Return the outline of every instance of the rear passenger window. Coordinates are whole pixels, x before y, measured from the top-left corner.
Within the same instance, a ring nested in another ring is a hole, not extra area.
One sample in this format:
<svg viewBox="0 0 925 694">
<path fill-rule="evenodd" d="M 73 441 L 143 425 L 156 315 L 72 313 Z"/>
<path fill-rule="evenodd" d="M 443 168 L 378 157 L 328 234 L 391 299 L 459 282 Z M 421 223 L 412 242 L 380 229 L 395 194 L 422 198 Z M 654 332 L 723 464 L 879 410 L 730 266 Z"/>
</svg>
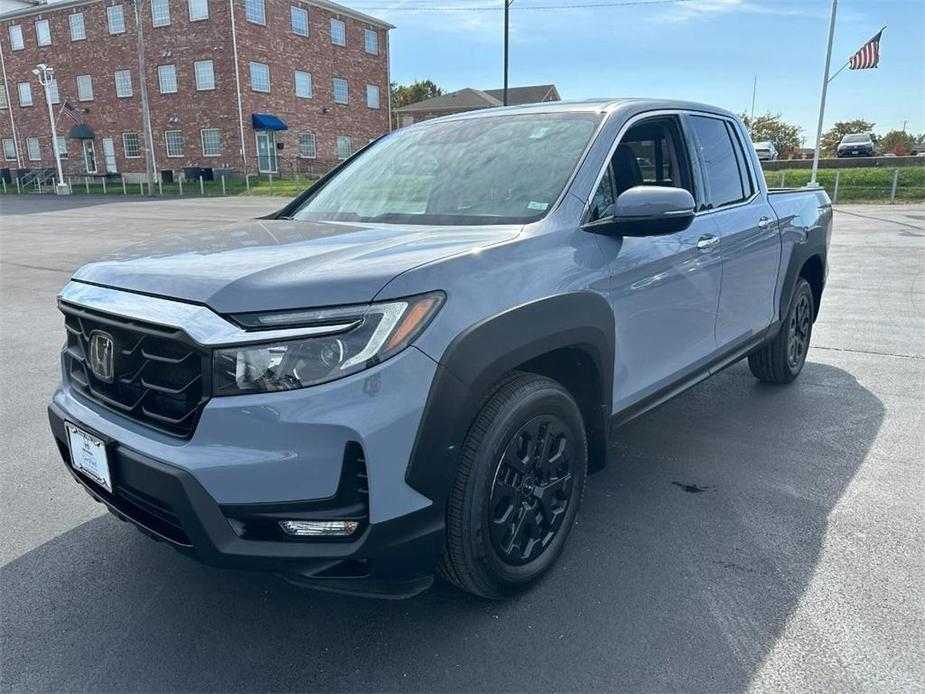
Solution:
<svg viewBox="0 0 925 694">
<path fill-rule="evenodd" d="M 716 208 L 742 201 L 751 195 L 751 185 L 746 171 L 743 171 L 745 157 L 735 143 L 733 136 L 724 120 L 699 116 L 691 116 L 690 122 L 698 142 L 705 170 L 708 188 L 708 208 Z"/>
</svg>

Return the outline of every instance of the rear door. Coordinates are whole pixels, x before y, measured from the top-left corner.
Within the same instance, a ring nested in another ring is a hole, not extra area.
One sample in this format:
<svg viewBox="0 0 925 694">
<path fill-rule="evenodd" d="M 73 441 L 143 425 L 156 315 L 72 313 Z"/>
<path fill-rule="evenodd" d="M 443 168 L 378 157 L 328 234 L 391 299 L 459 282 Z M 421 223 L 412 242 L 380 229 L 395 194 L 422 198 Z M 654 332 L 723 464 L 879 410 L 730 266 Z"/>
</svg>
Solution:
<svg viewBox="0 0 925 694">
<path fill-rule="evenodd" d="M 716 321 L 716 342 L 720 351 L 746 341 L 768 327 L 775 315 L 774 298 L 781 254 L 781 242 L 776 217 L 758 180 L 741 131 L 736 120 L 698 113 L 689 115 L 688 122 L 699 151 L 706 198 L 698 217 L 712 220 L 721 239 L 722 271 L 722 287 Z"/>
</svg>

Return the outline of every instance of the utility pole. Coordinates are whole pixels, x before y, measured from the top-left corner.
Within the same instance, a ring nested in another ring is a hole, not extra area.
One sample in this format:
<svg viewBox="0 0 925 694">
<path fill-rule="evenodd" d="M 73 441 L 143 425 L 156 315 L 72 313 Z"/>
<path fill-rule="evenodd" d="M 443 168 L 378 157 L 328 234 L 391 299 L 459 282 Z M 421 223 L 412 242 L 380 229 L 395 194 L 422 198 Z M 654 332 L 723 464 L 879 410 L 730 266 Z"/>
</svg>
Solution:
<svg viewBox="0 0 925 694">
<path fill-rule="evenodd" d="M 131 0 L 134 12 L 138 58 L 139 87 L 140 91 L 142 109 L 144 148 L 145 146 L 145 164 L 149 195 L 153 195 L 154 188 L 156 184 L 156 175 L 154 157 L 153 138 L 147 90 L 144 43 L 143 24 L 140 8 L 141 0 Z"/>
<path fill-rule="evenodd" d="M 504 49 L 503 101 L 504 106 L 508 106 L 508 77 L 509 55 L 509 9 L 514 0 L 503 0 L 504 6 Z"/>
<path fill-rule="evenodd" d="M 754 77 L 753 86 L 753 92 L 751 106 L 751 118 L 752 124 L 754 124 L 755 108 L 756 101 L 757 83 L 758 75 L 757 77 L 757 73 Z"/>
<path fill-rule="evenodd" d="M 821 140 L 826 99 L 827 87 L 830 80 L 829 76 L 831 57 L 837 10 L 837 0 L 833 0 L 832 5 L 827 47 L 818 120 L 816 136 L 816 141 L 812 169 L 811 179 L 807 186 L 812 187 L 818 187 L 817 178 L 817 173 L 821 147 Z"/>
<path fill-rule="evenodd" d="M 52 107 L 50 87 L 54 80 L 53 76 L 54 70 L 50 67 L 43 63 L 39 63 L 31 72 L 37 76 L 40 83 L 43 88 L 48 111 L 51 133 L 51 144 L 55 159 L 58 178 L 58 182 L 55 189 L 56 194 L 61 195 L 67 195 L 71 192 L 64 180 L 58 147 L 54 116 Z"/>
</svg>

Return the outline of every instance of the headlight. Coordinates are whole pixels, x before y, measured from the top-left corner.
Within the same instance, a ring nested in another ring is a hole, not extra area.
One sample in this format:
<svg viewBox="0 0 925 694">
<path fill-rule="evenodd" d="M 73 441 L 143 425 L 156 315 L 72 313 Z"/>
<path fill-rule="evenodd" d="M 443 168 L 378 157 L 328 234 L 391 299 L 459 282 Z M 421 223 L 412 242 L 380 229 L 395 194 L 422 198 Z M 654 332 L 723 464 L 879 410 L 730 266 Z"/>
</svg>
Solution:
<svg viewBox="0 0 925 694">
<path fill-rule="evenodd" d="M 241 345 L 216 349 L 213 356 L 213 394 L 218 396 L 294 389 L 325 383 L 370 367 L 394 355 L 410 344 L 425 328 L 442 304 L 444 297 L 443 293 L 433 293 L 401 300 L 364 306 L 333 309 L 290 311 L 232 316 L 236 321 L 248 328 L 274 329 L 284 327 L 302 326 L 315 333 L 322 332 L 326 334 L 269 343 Z"/>
</svg>

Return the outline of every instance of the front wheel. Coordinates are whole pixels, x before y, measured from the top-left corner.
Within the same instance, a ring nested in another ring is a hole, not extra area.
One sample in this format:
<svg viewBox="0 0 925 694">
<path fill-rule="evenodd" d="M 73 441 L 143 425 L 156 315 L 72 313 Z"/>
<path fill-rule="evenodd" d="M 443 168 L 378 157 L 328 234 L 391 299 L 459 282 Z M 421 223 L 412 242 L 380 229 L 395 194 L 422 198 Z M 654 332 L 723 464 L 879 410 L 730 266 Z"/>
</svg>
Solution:
<svg viewBox="0 0 925 694">
<path fill-rule="evenodd" d="M 815 312 L 814 297 L 809 283 L 804 278 L 799 278 L 786 317 L 775 339 L 748 357 L 748 364 L 753 375 L 760 380 L 769 383 L 784 384 L 793 381 L 803 369 L 809 348 Z"/>
<path fill-rule="evenodd" d="M 498 388 L 476 416 L 461 452 L 457 474 L 448 504 L 446 545 L 439 570 L 441 575 L 463 589 L 483 597 L 497 599 L 526 587 L 552 566 L 558 556 L 575 521 L 586 478 L 587 462 L 587 438 L 579 407 L 567 390 L 552 379 L 530 374 L 515 374 Z"/>
</svg>

